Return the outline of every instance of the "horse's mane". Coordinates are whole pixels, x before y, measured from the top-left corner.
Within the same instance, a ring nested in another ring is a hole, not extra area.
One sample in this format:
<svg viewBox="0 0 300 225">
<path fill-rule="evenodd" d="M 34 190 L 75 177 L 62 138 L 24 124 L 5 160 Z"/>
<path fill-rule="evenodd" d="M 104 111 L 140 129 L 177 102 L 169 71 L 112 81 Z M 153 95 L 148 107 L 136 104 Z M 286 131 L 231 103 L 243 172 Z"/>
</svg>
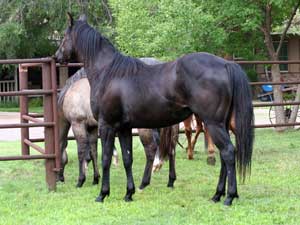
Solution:
<svg viewBox="0 0 300 225">
<path fill-rule="evenodd" d="M 112 44 L 107 38 L 103 37 L 100 33 L 90 26 L 85 22 L 81 21 L 76 21 L 72 29 L 74 29 L 73 32 L 75 43 L 75 47 L 77 51 L 82 55 L 87 71 L 88 75 L 98 76 L 98 74 L 104 72 L 99 80 L 102 87 L 106 85 L 109 81 L 115 78 L 120 78 L 128 76 L 134 77 L 138 72 L 141 68 L 149 68 L 150 66 L 138 59 L 133 57 L 126 56 L 119 52 Z M 106 66 L 104 71 L 96 71 L 95 68 L 89 68 L 89 65 L 97 64 L 97 60 L 100 61 L 102 60 L 97 58 L 98 53 L 105 48 L 109 48 L 114 54 L 113 56 L 113 60 Z"/>
<path fill-rule="evenodd" d="M 61 90 L 58 96 L 58 107 L 60 107 L 61 108 L 63 104 L 64 98 L 67 92 L 72 85 L 79 80 L 85 78 L 87 78 L 87 75 L 84 69 L 84 68 L 79 69 L 76 73 L 66 80 L 66 84 L 65 85 Z"/>
<path fill-rule="evenodd" d="M 103 37 L 100 33 L 90 26 L 86 22 L 78 20 L 74 25 L 72 28 L 75 42 L 75 47 L 77 51 L 81 53 L 84 59 L 96 59 L 97 54 L 105 47 L 109 47 L 113 50 L 115 50 L 114 46 L 111 43 L 107 38 Z"/>
</svg>

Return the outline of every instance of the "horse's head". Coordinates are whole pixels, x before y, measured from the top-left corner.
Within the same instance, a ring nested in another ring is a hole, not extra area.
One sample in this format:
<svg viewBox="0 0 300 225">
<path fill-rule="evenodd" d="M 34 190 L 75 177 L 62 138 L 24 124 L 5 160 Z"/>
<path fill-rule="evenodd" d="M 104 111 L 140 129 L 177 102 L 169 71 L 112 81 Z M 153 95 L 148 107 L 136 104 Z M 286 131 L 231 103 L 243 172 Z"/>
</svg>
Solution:
<svg viewBox="0 0 300 225">
<path fill-rule="evenodd" d="M 66 30 L 65 31 L 64 36 L 58 49 L 55 54 L 54 58 L 55 58 L 57 62 L 64 64 L 68 63 L 71 59 L 73 54 L 74 55 L 75 54 L 74 39 L 72 36 L 72 31 L 77 21 L 75 21 L 70 13 L 68 13 L 68 26 Z M 78 21 L 82 21 L 86 22 L 86 16 L 84 15 L 80 16 L 80 17 Z"/>
</svg>

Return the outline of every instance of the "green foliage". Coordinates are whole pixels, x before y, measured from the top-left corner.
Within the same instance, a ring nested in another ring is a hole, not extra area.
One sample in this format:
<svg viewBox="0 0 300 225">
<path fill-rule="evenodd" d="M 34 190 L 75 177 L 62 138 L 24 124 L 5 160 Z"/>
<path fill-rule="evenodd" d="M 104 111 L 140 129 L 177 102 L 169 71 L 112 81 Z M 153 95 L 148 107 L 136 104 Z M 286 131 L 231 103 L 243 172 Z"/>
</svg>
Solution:
<svg viewBox="0 0 300 225">
<path fill-rule="evenodd" d="M 66 26 L 67 19 L 66 15 L 67 11 L 73 12 L 72 13 L 76 19 L 81 13 L 85 13 L 88 15 L 90 23 L 93 25 L 102 25 L 104 31 L 109 30 L 107 23 L 107 19 L 103 8 L 100 1 L 92 0 L 92 1 L 58 0 L 30 0 L 26 1 L 22 0 L 13 0 L 9 1 L 5 0 L 0 0 L 0 58 L 20 58 L 45 57 L 54 54 L 61 37 Z"/>
<path fill-rule="evenodd" d="M 43 98 L 41 97 L 33 97 L 35 98 L 30 98 L 29 101 L 28 105 L 30 106 L 28 107 L 39 107 L 43 106 Z"/>
<path fill-rule="evenodd" d="M 116 30 L 117 34 L 116 41 L 122 51 L 137 57 L 148 56 L 166 59 L 173 59 L 183 54 L 198 51 L 207 51 L 219 53 L 224 39 L 226 36 L 222 29 L 217 28 L 213 17 L 205 13 L 200 6 L 198 6 L 192 1 L 169 0 L 163 1 L 153 0 L 149 1 L 131 0 L 111 0 L 110 3 L 116 19 Z"/>
<path fill-rule="evenodd" d="M 188 0 L 184 1 L 178 0 L 106 0 L 102 1 L 92 0 L 88 1 L 62 0 L 0 0 L 0 58 L 20 58 L 49 56 L 53 54 L 66 26 L 66 12 L 70 10 L 76 19 L 82 13 L 87 13 L 89 23 L 117 44 L 121 51 L 136 57 L 151 56 L 167 60 L 176 58 L 184 54 L 199 51 L 205 51 L 222 56 L 229 54 L 248 59 L 262 59 L 267 57 L 261 26 L 264 20 L 263 15 L 263 10 L 267 3 L 272 4 L 272 27 L 277 30 L 289 17 L 293 7 L 297 1 L 271 0 L 257 1 L 247 0 L 243 1 L 237 0 L 226 0 L 222 1 L 216 0 L 207 1 L 203 0 Z M 110 9 L 114 13 L 111 19 Z"/>
<path fill-rule="evenodd" d="M 245 69 L 245 71 L 251 83 L 252 82 L 257 82 L 258 80 L 258 76 L 257 71 L 253 68 L 249 69 Z"/>
<path fill-rule="evenodd" d="M 137 57 L 148 56 L 156 57 L 166 59 L 173 59 L 184 54 L 197 51 L 206 51 L 217 55 L 224 56 L 228 54 L 250 60 L 257 59 L 266 59 L 267 53 L 261 26 L 264 22 L 264 15 L 263 11 L 267 3 L 272 5 L 272 27 L 282 26 L 289 17 L 297 0 L 292 0 L 287 2 L 282 0 L 267 1 L 237 0 L 226 0 L 222 1 L 216 0 L 207 1 L 203 0 L 189 0 L 185 1 L 175 0 L 166 0 L 162 1 L 156 0 L 110 0 L 110 5 L 112 8 L 116 22 L 116 30 L 117 34 L 116 41 L 122 51 Z"/>
<path fill-rule="evenodd" d="M 23 27 L 19 24 L 14 22 L 10 23 L 6 22 L 7 23 L 0 24 L 0 58 L 14 58 L 18 53 L 21 49 L 22 38 L 24 37 L 24 31 Z"/>
<path fill-rule="evenodd" d="M 14 101 L 10 102 L 0 102 L 0 112 L 5 112 L 4 108 L 5 109 L 12 108 L 18 109 L 17 111 L 19 111 L 19 104 L 17 101 Z"/>
</svg>

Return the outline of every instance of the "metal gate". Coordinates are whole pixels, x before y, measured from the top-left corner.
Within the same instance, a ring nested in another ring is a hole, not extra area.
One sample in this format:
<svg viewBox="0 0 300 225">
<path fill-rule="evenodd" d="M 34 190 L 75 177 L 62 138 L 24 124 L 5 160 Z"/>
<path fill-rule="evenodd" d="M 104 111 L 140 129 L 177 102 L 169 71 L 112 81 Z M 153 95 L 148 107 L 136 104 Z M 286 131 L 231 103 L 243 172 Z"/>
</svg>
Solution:
<svg viewBox="0 0 300 225">
<path fill-rule="evenodd" d="M 5 60 L 0 60 L 0 64 L 15 64 L 19 65 L 19 79 L 20 89 L 19 91 L 5 92 L 0 92 L 0 96 L 20 96 L 20 124 L 0 124 L 0 129 L 15 128 L 21 128 L 21 156 L 4 156 L 0 157 L 0 161 L 17 160 L 24 160 L 45 159 L 46 180 L 49 190 L 56 190 L 56 172 L 58 172 L 60 168 L 60 164 L 58 128 L 57 113 L 57 83 L 56 66 L 55 61 L 51 58 L 43 58 L 39 59 L 27 59 Z M 42 70 L 42 89 L 36 90 L 28 89 L 28 67 L 40 67 Z M 43 95 L 43 114 L 33 114 L 29 112 L 28 103 L 28 95 Z M 44 148 L 41 147 L 34 143 L 34 141 L 29 138 L 29 127 L 44 127 Z M 31 154 L 30 149 L 36 150 L 39 154 Z"/>
</svg>

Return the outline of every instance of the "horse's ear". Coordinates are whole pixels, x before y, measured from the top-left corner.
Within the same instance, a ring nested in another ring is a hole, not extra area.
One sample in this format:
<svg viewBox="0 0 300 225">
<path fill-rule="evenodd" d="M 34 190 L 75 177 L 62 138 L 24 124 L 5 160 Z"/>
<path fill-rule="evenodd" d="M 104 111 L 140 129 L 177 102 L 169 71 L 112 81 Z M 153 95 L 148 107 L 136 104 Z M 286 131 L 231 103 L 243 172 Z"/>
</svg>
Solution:
<svg viewBox="0 0 300 225">
<path fill-rule="evenodd" d="M 74 23 L 73 17 L 72 17 L 71 13 L 67 12 L 68 22 L 69 27 L 72 27 Z"/>
<path fill-rule="evenodd" d="M 80 15 L 80 16 L 78 20 L 80 21 L 87 22 L 87 16 L 84 14 Z"/>
</svg>

